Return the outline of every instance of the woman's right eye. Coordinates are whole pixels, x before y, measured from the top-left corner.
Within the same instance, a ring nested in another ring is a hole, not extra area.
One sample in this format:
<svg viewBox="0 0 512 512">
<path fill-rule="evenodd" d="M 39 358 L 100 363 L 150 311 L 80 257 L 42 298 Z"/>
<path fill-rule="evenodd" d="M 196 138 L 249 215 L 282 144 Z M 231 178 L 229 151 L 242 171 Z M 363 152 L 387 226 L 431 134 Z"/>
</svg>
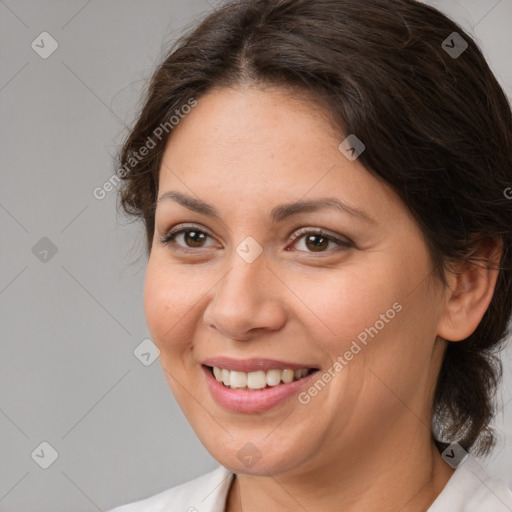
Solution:
<svg viewBox="0 0 512 512">
<path fill-rule="evenodd" d="M 181 249 L 187 250 L 200 249 L 204 247 L 210 247 L 204 245 L 204 241 L 208 238 L 212 238 L 209 234 L 195 227 L 181 227 L 179 226 L 172 230 L 159 240 L 165 245 L 172 245 Z M 178 243 L 179 239 L 184 243 Z"/>
</svg>

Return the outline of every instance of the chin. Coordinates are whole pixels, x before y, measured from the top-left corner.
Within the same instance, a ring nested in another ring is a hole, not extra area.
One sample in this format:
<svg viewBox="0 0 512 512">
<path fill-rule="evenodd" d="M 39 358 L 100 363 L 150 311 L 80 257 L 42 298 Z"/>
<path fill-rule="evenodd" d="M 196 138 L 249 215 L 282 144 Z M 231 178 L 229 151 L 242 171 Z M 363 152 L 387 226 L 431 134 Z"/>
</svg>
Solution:
<svg viewBox="0 0 512 512">
<path fill-rule="evenodd" d="M 200 438 L 209 453 L 222 465 L 233 473 L 260 476 L 275 476 L 292 471 L 305 462 L 306 457 L 303 451 L 298 448 L 296 443 L 292 443 L 288 446 L 279 445 L 276 450 L 276 444 L 269 439 L 265 441 L 265 433 L 251 441 L 246 437 L 229 437 L 229 441 L 220 443 L 218 439 L 211 439 L 206 442 Z"/>
</svg>

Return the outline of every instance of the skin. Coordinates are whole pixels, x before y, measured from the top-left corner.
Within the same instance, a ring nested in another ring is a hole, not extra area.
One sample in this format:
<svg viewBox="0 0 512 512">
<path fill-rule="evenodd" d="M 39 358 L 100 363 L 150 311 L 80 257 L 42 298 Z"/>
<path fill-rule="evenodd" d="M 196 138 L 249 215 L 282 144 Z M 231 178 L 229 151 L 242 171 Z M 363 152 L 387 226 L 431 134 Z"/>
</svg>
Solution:
<svg viewBox="0 0 512 512">
<path fill-rule="evenodd" d="M 383 181 L 370 174 L 358 160 L 350 161 L 337 149 L 344 137 L 334 130 L 319 106 L 277 88 L 236 87 L 211 90 L 173 131 L 166 148 L 159 178 L 159 197 L 172 190 L 207 202 L 220 212 L 220 219 L 189 210 L 172 199 L 159 201 L 155 213 L 155 234 L 147 268 L 145 291 L 145 313 L 169 386 L 200 440 L 216 460 L 236 474 L 225 505 L 228 512 L 272 510 L 417 512 L 427 510 L 453 473 L 431 441 L 431 405 L 435 382 L 447 343 L 464 339 L 476 328 L 492 297 L 497 272 L 470 268 L 449 276 L 447 289 L 432 274 L 432 265 L 423 234 L 405 206 Z M 313 365 L 324 372 L 349 349 L 359 333 L 371 326 L 397 302 L 403 307 L 306 406 L 294 397 L 268 411 L 254 415 L 225 411 L 210 396 L 200 362 L 208 357 L 223 355 L 235 358 L 264 357 Z M 366 213 L 373 222 L 330 209 L 301 213 L 274 224 L 270 220 L 271 209 L 282 203 L 333 196 Z M 354 245 L 345 247 L 325 241 L 318 250 L 304 235 L 293 241 L 289 237 L 300 228 L 323 229 Z M 264 251 L 250 264 L 236 253 L 236 248 L 248 235 L 254 238 Z M 179 223 L 193 223 L 192 231 L 200 230 L 210 236 L 198 241 L 185 232 L 166 245 L 159 241 Z M 249 469 L 236 455 L 248 441 L 261 452 L 261 459 Z"/>
</svg>

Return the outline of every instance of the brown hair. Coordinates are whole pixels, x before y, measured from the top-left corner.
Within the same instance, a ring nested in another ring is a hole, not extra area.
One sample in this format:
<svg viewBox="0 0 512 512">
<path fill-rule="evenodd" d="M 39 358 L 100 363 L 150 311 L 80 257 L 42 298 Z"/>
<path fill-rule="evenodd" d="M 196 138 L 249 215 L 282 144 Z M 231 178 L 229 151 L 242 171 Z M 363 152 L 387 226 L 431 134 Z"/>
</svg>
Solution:
<svg viewBox="0 0 512 512">
<path fill-rule="evenodd" d="M 434 395 L 432 435 L 441 451 L 445 441 L 456 441 L 467 450 L 480 455 L 489 453 L 496 440 L 490 424 L 495 411 L 494 397 L 503 370 L 497 354 L 507 336 L 512 310 L 512 201 L 505 196 L 512 183 L 512 117 L 509 102 L 475 42 L 463 29 L 434 8 L 412 0 L 235 0 L 219 7 L 173 46 L 152 77 L 140 115 L 118 156 L 118 163 L 123 170 L 119 202 L 125 212 L 145 221 L 148 252 L 154 235 L 154 216 L 161 160 L 171 128 L 162 136 L 162 126 L 185 105 L 215 87 L 232 86 L 243 83 L 276 85 L 308 93 L 321 111 L 327 105 L 341 135 L 354 133 L 367 147 L 359 158 L 369 171 L 389 183 L 414 216 L 428 241 L 434 272 L 446 285 L 444 272 L 449 262 L 464 261 L 476 264 L 475 251 L 488 240 L 504 242 L 499 274 L 492 301 L 474 333 L 461 342 L 448 344 Z M 461 40 L 452 34 L 456 31 L 469 46 L 458 56 L 448 49 L 463 49 Z M 151 140 L 155 145 L 142 157 L 139 150 Z"/>
</svg>

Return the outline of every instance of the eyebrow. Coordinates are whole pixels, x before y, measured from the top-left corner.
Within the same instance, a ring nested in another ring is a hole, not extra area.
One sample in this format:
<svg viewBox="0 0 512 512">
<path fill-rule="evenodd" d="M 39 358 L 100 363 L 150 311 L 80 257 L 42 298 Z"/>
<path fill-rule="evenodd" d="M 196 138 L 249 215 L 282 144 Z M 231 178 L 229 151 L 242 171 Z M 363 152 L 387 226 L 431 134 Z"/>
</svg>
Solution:
<svg viewBox="0 0 512 512">
<path fill-rule="evenodd" d="M 301 200 L 276 206 L 272 210 L 270 216 L 273 223 L 278 223 L 292 216 L 302 213 L 312 212 L 323 209 L 329 209 L 342 212 L 369 223 L 375 224 L 376 220 L 371 217 L 363 210 L 350 206 L 336 198 L 322 198 L 307 200 Z M 221 217 L 218 211 L 212 206 L 199 199 L 174 191 L 168 191 L 161 195 L 157 202 L 172 200 L 178 203 L 189 210 L 214 218 L 220 219 Z"/>
</svg>

